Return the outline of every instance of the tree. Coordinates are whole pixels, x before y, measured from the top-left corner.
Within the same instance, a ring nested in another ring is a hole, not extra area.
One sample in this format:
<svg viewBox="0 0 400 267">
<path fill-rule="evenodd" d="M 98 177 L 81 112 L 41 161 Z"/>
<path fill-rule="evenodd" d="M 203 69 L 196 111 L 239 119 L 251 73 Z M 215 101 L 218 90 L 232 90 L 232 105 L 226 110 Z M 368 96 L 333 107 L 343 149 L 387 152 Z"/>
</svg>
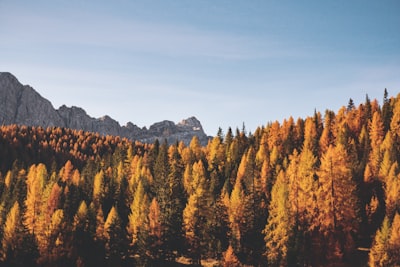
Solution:
<svg viewBox="0 0 400 267">
<path fill-rule="evenodd" d="M 121 222 L 117 210 L 115 206 L 113 206 L 110 211 L 105 222 L 104 227 L 105 244 L 106 254 L 106 259 L 108 266 L 116 267 L 121 266 L 124 256 L 123 245 L 123 232 L 121 226 Z"/>
<path fill-rule="evenodd" d="M 378 230 L 375 236 L 369 255 L 369 266 L 373 267 L 378 266 L 389 266 L 389 260 L 388 250 L 390 231 L 390 224 L 389 220 L 386 216 L 384 220 L 383 220 L 381 228 Z"/>
<path fill-rule="evenodd" d="M 192 258 L 192 262 L 195 264 L 200 264 L 201 258 L 208 235 L 208 230 L 206 226 L 206 222 L 210 215 L 211 198 L 207 186 L 204 166 L 202 161 L 200 160 L 193 164 L 193 168 L 192 175 L 193 179 L 191 183 L 192 193 L 189 197 L 185 208 L 183 211 L 183 223 L 189 254 Z"/>
<path fill-rule="evenodd" d="M 160 209 L 156 198 L 153 199 L 150 205 L 148 215 L 147 238 L 146 242 L 143 247 L 146 254 L 152 258 L 155 262 L 161 258 L 159 252 L 162 247 L 162 229 Z M 159 264 L 163 264 L 161 261 Z"/>
<path fill-rule="evenodd" d="M 20 207 L 17 200 L 12 207 L 7 215 L 4 225 L 2 243 L 1 260 L 8 266 L 31 266 L 35 264 L 36 259 L 38 256 L 38 251 L 36 242 L 33 235 L 29 233 L 27 228 L 23 223 L 23 215 L 21 212 Z"/>
<path fill-rule="evenodd" d="M 189 196 L 188 202 L 183 212 L 183 221 L 185 233 L 186 241 L 187 239 L 188 249 L 189 255 L 191 256 L 193 264 L 200 264 L 201 260 L 201 242 L 200 238 L 201 224 L 200 209 L 199 211 L 200 205 L 200 198 L 198 194 L 195 193 Z"/>
<path fill-rule="evenodd" d="M 2 256 L 2 260 L 5 261 L 11 256 L 10 254 L 17 249 L 19 241 L 19 237 L 16 234 L 18 230 L 18 227 L 20 227 L 19 223 L 21 218 L 20 209 L 18 202 L 15 202 L 14 204 L 7 215 L 3 230 L 2 249 L 3 247 Z"/>
<path fill-rule="evenodd" d="M 61 263 L 69 265 L 72 264 L 69 260 L 68 255 L 70 248 L 67 248 L 66 240 L 68 233 L 65 228 L 66 223 L 65 221 L 64 212 L 61 208 L 54 211 L 51 217 L 51 221 L 49 227 L 47 231 L 48 240 L 47 247 L 47 256 L 45 262 L 50 265 L 57 266 L 59 265 L 64 266 Z"/>
<path fill-rule="evenodd" d="M 130 206 L 130 213 L 128 217 L 128 221 L 127 230 L 131 244 L 134 248 L 137 244 L 139 237 L 140 231 L 143 231 L 147 230 L 145 226 L 147 220 L 149 203 L 148 197 L 145 191 L 144 184 L 140 181 L 136 190 L 135 189 L 135 194 L 132 202 Z"/>
<path fill-rule="evenodd" d="M 334 254 L 327 254 L 328 257 L 332 257 L 331 260 L 340 260 L 344 252 L 352 250 L 354 245 L 351 234 L 357 232 L 359 223 L 358 218 L 357 206 L 358 200 L 356 194 L 356 186 L 353 180 L 350 163 L 347 153 L 343 146 L 339 144 L 336 147 L 330 146 L 325 154 L 322 156 L 320 168 L 318 172 L 319 180 L 319 186 L 317 194 L 317 201 L 319 212 L 318 216 L 319 230 L 327 236 L 337 235 L 343 235 L 343 238 L 334 238 L 335 242 L 342 239 L 341 244 L 330 244 L 335 247 L 333 251 L 331 247 L 329 252 Z M 343 247 L 346 251 L 341 251 Z"/>
<path fill-rule="evenodd" d="M 399 255 L 400 247 L 400 214 L 397 212 L 394 217 L 391 227 L 391 229 L 390 236 L 388 241 L 389 245 L 389 250 L 388 255 L 389 253 L 390 264 L 393 266 L 399 266 L 400 264 L 400 253 Z"/>
<path fill-rule="evenodd" d="M 88 208 L 85 201 L 82 201 L 73 219 L 72 232 L 72 236 L 73 242 L 72 251 L 73 259 L 75 260 L 76 266 L 90 266 L 92 263 L 92 257 L 91 253 L 94 245 L 92 233 L 91 235 L 90 230 L 90 224 L 91 222 L 89 216 Z"/>
<path fill-rule="evenodd" d="M 390 99 L 388 97 L 388 92 L 386 88 L 384 90 L 384 94 L 382 110 L 382 117 L 384 125 L 385 131 L 388 131 L 390 127 L 390 122 L 393 114 L 392 112 L 392 108 Z"/>
<path fill-rule="evenodd" d="M 41 211 L 42 195 L 47 177 L 47 170 L 44 164 L 39 164 L 38 166 L 32 165 L 29 170 L 27 177 L 27 197 L 25 203 L 26 208 L 25 217 L 25 222 L 31 234 L 35 234 L 35 230 L 40 227 L 40 223 L 39 218 L 41 215 Z"/>
<path fill-rule="evenodd" d="M 101 171 L 96 174 L 94 178 L 93 189 L 93 201 L 97 207 L 98 206 L 101 204 L 103 197 L 104 199 L 103 193 L 104 195 L 104 173 L 102 169 Z"/>
<path fill-rule="evenodd" d="M 241 264 L 238 258 L 236 256 L 233 247 L 230 245 L 224 254 L 223 262 L 223 266 L 226 267 L 240 267 L 241 265 Z"/>
<path fill-rule="evenodd" d="M 290 204 L 288 201 L 289 190 L 288 192 L 288 182 L 284 172 L 280 171 L 271 193 L 271 201 L 269 207 L 269 215 L 267 223 L 264 230 L 265 238 L 264 237 L 266 249 L 264 256 L 265 255 L 268 261 L 268 264 L 272 266 L 287 266 L 287 261 L 289 241 L 291 233 L 292 224 L 290 210 Z"/>
<path fill-rule="evenodd" d="M 396 161 L 394 164 L 393 162 L 392 167 L 391 167 L 386 180 L 385 189 L 385 201 L 386 215 L 390 218 L 392 218 L 395 214 L 396 210 L 400 210 L 400 174 L 396 174 L 398 173 L 398 165 Z"/>
<path fill-rule="evenodd" d="M 293 214 L 294 220 L 293 234 L 296 238 L 295 243 L 292 249 L 292 253 L 298 258 L 291 260 L 296 260 L 298 265 L 304 265 L 313 258 L 311 252 L 308 248 L 312 247 L 312 235 L 315 230 L 319 228 L 316 222 L 316 215 L 317 205 L 316 200 L 317 182 L 315 181 L 316 175 L 316 165 L 317 159 L 308 148 L 304 148 L 299 156 L 296 149 L 290 157 L 290 163 L 287 169 L 287 174 L 289 185 L 289 192 L 288 201 L 290 205 L 291 214 Z"/>
<path fill-rule="evenodd" d="M 382 158 L 382 153 L 380 147 L 383 141 L 385 136 L 384 131 L 384 127 L 383 122 L 381 116 L 379 112 L 375 112 L 373 115 L 372 121 L 369 125 L 369 134 L 371 142 L 371 151 L 369 159 L 369 163 L 372 173 L 374 176 L 378 176 L 379 168 Z"/>
<path fill-rule="evenodd" d="M 335 115 L 333 111 L 326 110 L 325 117 L 324 116 L 325 122 L 325 123 L 323 131 L 321 137 L 319 141 L 319 145 L 321 150 L 321 153 L 325 153 L 329 146 L 334 144 L 335 138 L 334 131 L 335 133 L 334 125 L 335 127 Z"/>
</svg>

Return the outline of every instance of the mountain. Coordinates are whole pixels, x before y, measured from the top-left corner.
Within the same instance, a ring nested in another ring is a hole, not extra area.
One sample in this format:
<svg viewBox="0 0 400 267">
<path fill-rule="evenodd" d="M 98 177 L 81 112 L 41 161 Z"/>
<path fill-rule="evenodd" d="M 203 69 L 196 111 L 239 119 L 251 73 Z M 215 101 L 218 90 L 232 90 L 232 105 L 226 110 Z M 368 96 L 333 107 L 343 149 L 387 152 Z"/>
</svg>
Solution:
<svg viewBox="0 0 400 267">
<path fill-rule="evenodd" d="M 0 115 L 0 125 L 8 125 L 13 124 L 33 126 L 52 127 L 62 127 L 100 133 L 102 135 L 111 135 L 125 137 L 131 140 L 149 143 L 154 142 L 157 138 L 162 142 L 165 138 L 170 144 L 179 141 L 189 144 L 193 136 L 197 136 L 202 145 L 207 144 L 209 137 L 205 134 L 201 124 L 195 117 L 191 117 L 176 124 L 174 122 L 166 120 L 155 123 L 148 128 L 145 127 L 141 128 L 129 121 L 125 126 L 121 126 L 117 121 L 106 115 L 100 118 L 94 118 L 89 116 L 84 109 L 75 106 L 69 107 L 63 105 L 59 109 L 55 109 L 49 100 L 46 99 L 28 85 L 22 85 L 15 76 L 7 72 L 0 72 L 0 105 L 2 108 Z"/>
</svg>

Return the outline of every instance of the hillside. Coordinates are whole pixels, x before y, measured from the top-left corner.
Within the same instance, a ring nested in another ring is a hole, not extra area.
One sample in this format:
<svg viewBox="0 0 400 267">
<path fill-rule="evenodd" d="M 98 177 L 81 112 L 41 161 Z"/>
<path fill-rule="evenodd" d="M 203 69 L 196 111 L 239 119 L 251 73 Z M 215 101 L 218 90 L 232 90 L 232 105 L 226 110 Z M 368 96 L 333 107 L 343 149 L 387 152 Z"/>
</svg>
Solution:
<svg viewBox="0 0 400 267">
<path fill-rule="evenodd" d="M 54 126 L 99 133 L 102 135 L 111 135 L 125 137 L 133 141 L 138 141 L 151 143 L 158 139 L 162 141 L 165 139 L 170 143 L 182 141 L 188 144 L 193 136 L 197 136 L 202 144 L 206 145 L 209 138 L 204 132 L 201 124 L 195 117 L 191 117 L 176 124 L 167 120 L 153 124 L 148 129 L 144 127 L 140 128 L 129 121 L 126 126 L 121 126 L 117 121 L 106 115 L 100 118 L 93 118 L 88 115 L 84 109 L 77 107 L 68 107 L 64 105 L 58 109 L 54 109 L 50 101 L 44 98 L 30 86 L 22 85 L 13 74 L 5 72 L 0 72 L 0 104 L 2 108 L 0 115 L 0 125 L 8 125 L 15 124 L 29 126 L 53 127 Z"/>
<path fill-rule="evenodd" d="M 231 129 L 215 137 L 205 146 L 201 145 L 198 138 L 194 137 L 189 144 L 156 142 L 151 144 L 132 142 L 125 138 L 55 127 L 44 128 L 12 125 L 0 127 L 0 266 L 177 266 L 205 264 L 211 262 L 225 266 L 400 266 L 400 169 L 400 95 L 389 98 L 385 90 L 383 103 L 368 98 L 356 107 L 352 101 L 335 112 L 329 110 L 296 120 L 289 118 L 281 122 L 275 121 L 257 129 L 253 134 Z"/>
</svg>

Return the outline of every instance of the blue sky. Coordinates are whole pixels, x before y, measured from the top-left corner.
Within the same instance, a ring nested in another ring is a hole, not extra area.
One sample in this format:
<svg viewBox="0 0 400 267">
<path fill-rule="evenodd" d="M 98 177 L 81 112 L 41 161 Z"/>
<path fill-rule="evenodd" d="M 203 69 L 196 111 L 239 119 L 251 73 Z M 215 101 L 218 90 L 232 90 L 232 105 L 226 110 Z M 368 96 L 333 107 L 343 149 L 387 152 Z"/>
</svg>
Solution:
<svg viewBox="0 0 400 267">
<path fill-rule="evenodd" d="M 337 110 L 352 98 L 357 105 L 365 99 L 366 94 L 381 101 L 385 87 L 391 95 L 396 95 L 400 90 L 400 1 L 266 1 L 213 0 L 191 1 L 144 1 L 62 1 L 26 1 L 0 0 L 0 71 L 12 72 L 22 83 L 31 85 L 43 96 L 50 100 L 56 108 L 63 104 L 83 107 L 93 118 L 108 114 L 123 125 L 130 121 L 141 127 L 166 119 L 176 122 L 195 115 L 202 123 L 207 134 L 214 135 L 220 126 L 225 133 L 228 127 L 240 128 L 244 122 L 248 131 L 252 131 L 270 121 L 280 121 L 292 115 L 295 119 L 312 115 L 315 109 L 323 113 L 326 109 Z"/>
</svg>

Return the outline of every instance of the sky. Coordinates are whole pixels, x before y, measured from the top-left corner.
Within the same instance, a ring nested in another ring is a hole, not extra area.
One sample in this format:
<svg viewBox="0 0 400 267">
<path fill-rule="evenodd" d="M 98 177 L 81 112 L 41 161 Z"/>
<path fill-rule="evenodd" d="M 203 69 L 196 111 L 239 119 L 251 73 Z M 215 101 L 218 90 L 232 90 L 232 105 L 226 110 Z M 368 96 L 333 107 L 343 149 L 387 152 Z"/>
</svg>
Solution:
<svg viewBox="0 0 400 267">
<path fill-rule="evenodd" d="M 178 122 L 193 115 L 200 120 L 207 135 L 215 135 L 220 127 L 226 133 L 228 127 L 241 129 L 244 124 L 248 132 L 254 132 L 257 127 L 277 120 L 281 122 L 291 116 L 295 119 L 310 116 L 317 110 L 324 114 L 326 109 L 336 111 L 352 98 L 357 105 L 365 101 L 366 95 L 381 102 L 385 87 L 392 97 L 400 93 L 400 1 L 340 0 L 331 1 L 245 0 L 142 0 L 91 1 L 87 0 L 40 0 L 34 1 L 0 0 L 0 71 L 12 72 L 22 84 L 29 84 L 57 108 L 62 105 L 83 107 L 90 116 L 97 118 L 107 114 L 123 125 L 130 121 L 142 128 L 163 120 Z"/>
</svg>

